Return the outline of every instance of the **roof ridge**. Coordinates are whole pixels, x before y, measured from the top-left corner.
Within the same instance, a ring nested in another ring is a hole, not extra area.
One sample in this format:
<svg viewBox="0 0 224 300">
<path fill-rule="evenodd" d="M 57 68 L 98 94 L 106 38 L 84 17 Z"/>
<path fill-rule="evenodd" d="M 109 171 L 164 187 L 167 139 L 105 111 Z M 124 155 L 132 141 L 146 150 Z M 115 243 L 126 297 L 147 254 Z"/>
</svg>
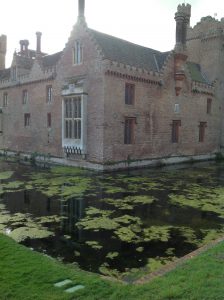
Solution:
<svg viewBox="0 0 224 300">
<path fill-rule="evenodd" d="M 170 51 L 164 52 L 160 52 L 160 51 L 133 43 L 120 38 L 116 37 L 88 28 L 88 32 L 95 41 L 101 52 L 103 56 L 103 59 L 108 59 L 111 61 L 115 61 L 123 64 L 132 66 L 149 71 L 159 72 L 163 65 L 167 55 L 171 52 Z"/>
<path fill-rule="evenodd" d="M 116 36 L 102 32 L 98 31 L 94 29 L 88 28 L 89 31 L 94 33 L 94 32 L 98 34 L 104 35 L 104 36 L 119 40 L 119 41 L 131 44 L 132 45 L 143 48 L 157 52 L 158 54 L 162 54 L 168 52 L 170 51 L 168 51 L 162 52 L 158 50 L 148 47 L 132 42 Z"/>
</svg>

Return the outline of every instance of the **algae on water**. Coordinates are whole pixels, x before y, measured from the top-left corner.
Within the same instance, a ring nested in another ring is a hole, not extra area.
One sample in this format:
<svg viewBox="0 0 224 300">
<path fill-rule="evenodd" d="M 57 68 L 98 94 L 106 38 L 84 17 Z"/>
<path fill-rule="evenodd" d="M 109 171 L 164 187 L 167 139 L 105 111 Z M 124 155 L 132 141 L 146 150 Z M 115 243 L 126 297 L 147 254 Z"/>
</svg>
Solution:
<svg viewBox="0 0 224 300">
<path fill-rule="evenodd" d="M 12 171 L 3 171 L 5 172 L 0 172 L 0 180 L 5 180 L 11 178 L 14 172 Z"/>
</svg>

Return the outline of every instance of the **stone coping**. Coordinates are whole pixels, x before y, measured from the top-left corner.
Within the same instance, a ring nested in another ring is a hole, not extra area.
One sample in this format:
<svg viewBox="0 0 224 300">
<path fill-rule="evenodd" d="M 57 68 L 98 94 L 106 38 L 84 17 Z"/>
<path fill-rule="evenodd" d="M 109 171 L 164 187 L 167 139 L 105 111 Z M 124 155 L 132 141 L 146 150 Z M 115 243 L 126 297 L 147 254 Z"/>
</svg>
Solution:
<svg viewBox="0 0 224 300">
<path fill-rule="evenodd" d="M 217 239 L 208 244 L 203 246 L 176 260 L 172 263 L 166 265 L 158 270 L 140 278 L 136 280 L 132 283 L 137 284 L 143 284 L 151 282 L 151 281 L 157 277 L 162 276 L 171 271 L 172 271 L 178 267 L 186 262 L 211 248 L 212 248 L 216 245 L 224 241 L 224 236 L 222 237 Z"/>
</svg>

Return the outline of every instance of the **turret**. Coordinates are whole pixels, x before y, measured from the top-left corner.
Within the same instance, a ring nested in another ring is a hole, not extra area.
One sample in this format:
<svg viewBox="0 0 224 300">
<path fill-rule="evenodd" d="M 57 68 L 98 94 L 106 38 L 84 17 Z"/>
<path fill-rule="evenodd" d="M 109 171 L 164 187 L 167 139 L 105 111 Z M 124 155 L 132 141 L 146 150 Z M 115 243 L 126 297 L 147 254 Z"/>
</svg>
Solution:
<svg viewBox="0 0 224 300">
<path fill-rule="evenodd" d="M 5 68 L 5 60 L 7 48 L 7 39 L 6 35 L 1 35 L 0 38 L 0 70 L 6 69 Z"/>
<path fill-rule="evenodd" d="M 182 90 L 183 84 L 185 77 L 185 70 L 184 70 L 186 59 L 187 61 L 186 45 L 187 29 L 189 25 L 191 13 L 191 6 L 188 4 L 181 4 L 183 5 L 178 5 L 177 11 L 175 15 L 176 27 L 176 43 L 174 51 L 174 73 L 175 87 L 175 91 L 177 96 L 179 95 L 181 90 Z"/>
<path fill-rule="evenodd" d="M 175 15 L 176 27 L 176 41 L 175 50 L 178 51 L 182 51 L 186 50 L 186 43 L 187 29 L 189 25 L 190 21 L 191 11 L 191 6 L 188 4 L 181 4 L 183 5 L 178 5 L 177 11 Z"/>
</svg>

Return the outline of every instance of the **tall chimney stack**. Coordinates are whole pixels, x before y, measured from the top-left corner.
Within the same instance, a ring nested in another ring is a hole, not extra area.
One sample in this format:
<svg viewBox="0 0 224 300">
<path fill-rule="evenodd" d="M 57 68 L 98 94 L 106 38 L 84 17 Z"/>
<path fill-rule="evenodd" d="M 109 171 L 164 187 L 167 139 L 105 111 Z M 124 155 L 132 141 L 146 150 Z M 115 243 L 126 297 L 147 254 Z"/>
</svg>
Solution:
<svg viewBox="0 0 224 300">
<path fill-rule="evenodd" d="M 36 46 L 36 52 L 37 54 L 41 54 L 41 39 L 42 33 L 40 32 L 36 32 L 37 41 Z"/>
<path fill-rule="evenodd" d="M 28 51 L 29 41 L 27 40 L 20 40 L 20 54 L 24 56 L 28 56 Z"/>
<path fill-rule="evenodd" d="M 81 22 L 86 23 L 85 20 L 85 0 L 77 0 L 79 1 L 78 4 L 78 22 Z"/>
<path fill-rule="evenodd" d="M 0 70 L 6 69 L 5 68 L 5 59 L 7 47 L 7 39 L 6 35 L 1 35 L 0 38 Z"/>
</svg>

